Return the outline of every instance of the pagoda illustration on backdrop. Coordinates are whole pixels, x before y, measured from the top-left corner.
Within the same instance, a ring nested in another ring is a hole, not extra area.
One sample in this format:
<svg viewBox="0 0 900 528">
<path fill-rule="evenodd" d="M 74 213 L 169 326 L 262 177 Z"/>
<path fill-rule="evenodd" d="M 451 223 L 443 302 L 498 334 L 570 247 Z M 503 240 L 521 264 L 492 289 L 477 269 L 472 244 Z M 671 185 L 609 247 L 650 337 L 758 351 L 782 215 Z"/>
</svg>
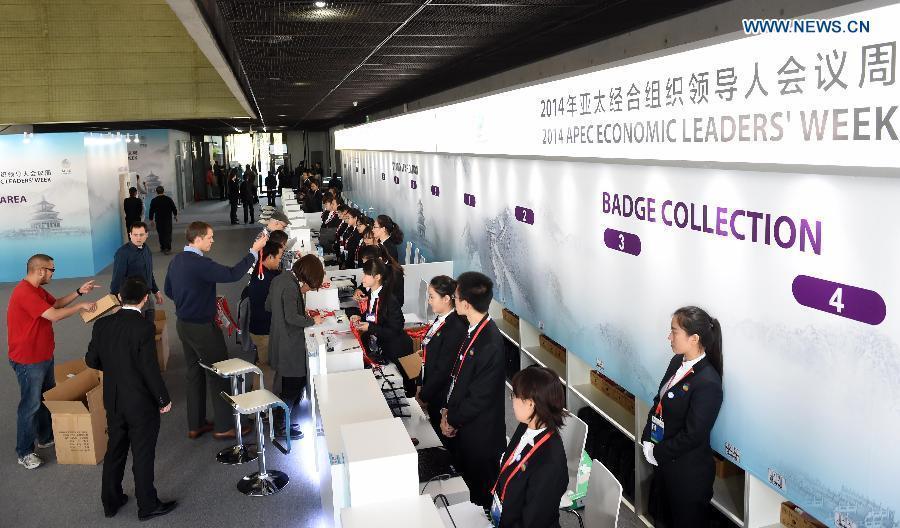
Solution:
<svg viewBox="0 0 900 528">
<path fill-rule="evenodd" d="M 36 237 L 82 235 L 86 234 L 90 231 L 84 228 L 70 227 L 64 227 L 62 219 L 56 209 L 56 205 L 47 201 L 45 196 L 42 196 L 42 200 L 32 207 L 32 212 L 27 221 L 28 227 L 20 229 L 12 229 L 4 231 L 0 236 L 7 238 L 20 237 Z"/>
</svg>

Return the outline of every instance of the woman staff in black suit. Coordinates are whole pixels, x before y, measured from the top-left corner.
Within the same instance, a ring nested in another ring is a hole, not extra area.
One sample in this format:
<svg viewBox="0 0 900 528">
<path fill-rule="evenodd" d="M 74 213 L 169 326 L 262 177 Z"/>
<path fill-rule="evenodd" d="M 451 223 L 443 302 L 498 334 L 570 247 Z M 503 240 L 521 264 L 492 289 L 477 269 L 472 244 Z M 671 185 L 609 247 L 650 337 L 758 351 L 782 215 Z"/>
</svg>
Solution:
<svg viewBox="0 0 900 528">
<path fill-rule="evenodd" d="M 713 454 L 710 444 L 710 435 L 723 401 L 722 378 L 722 337 L 720 323 L 701 308 L 691 306 L 678 309 L 673 315 L 668 338 L 674 355 L 660 384 L 658 392 L 652 404 L 641 439 L 645 458 L 655 467 L 653 487 L 659 508 L 658 516 L 671 528 L 701 528 L 708 525 L 709 504 L 713 494 L 714 470 Z"/>
<path fill-rule="evenodd" d="M 381 259 L 373 258 L 363 265 L 362 285 L 368 289 L 368 304 L 362 316 L 357 315 L 351 316 L 351 321 L 360 330 L 362 340 L 373 360 L 384 359 L 393 361 L 404 376 L 404 387 L 410 396 L 415 393 L 415 380 L 408 380 L 398 359 L 413 354 L 412 338 L 404 331 L 404 318 L 400 305 L 392 294 L 389 269 Z"/>
<path fill-rule="evenodd" d="M 373 231 L 380 243 L 394 260 L 399 262 L 398 251 L 397 246 L 403 242 L 404 235 L 402 231 L 396 223 L 388 215 L 379 215 L 375 220 L 373 227 Z"/>
<path fill-rule="evenodd" d="M 429 305 L 436 316 L 422 340 L 423 367 L 421 377 L 421 384 L 416 399 L 429 416 L 432 425 L 445 446 L 452 443 L 440 432 L 441 409 L 446 399 L 450 381 L 450 372 L 462 343 L 466 337 L 468 324 L 456 313 L 454 297 L 457 285 L 456 281 L 444 274 L 431 279 L 427 292 Z"/>
<path fill-rule="evenodd" d="M 559 430 L 567 413 L 564 409 L 565 393 L 561 382 L 554 372 L 544 367 L 532 366 L 517 372 L 512 379 L 512 404 L 515 415 L 520 424 L 511 438 L 500 462 L 500 472 L 492 490 L 491 518 L 495 526 L 502 528 L 559 528 L 559 504 L 568 484 L 567 460 Z"/>
</svg>

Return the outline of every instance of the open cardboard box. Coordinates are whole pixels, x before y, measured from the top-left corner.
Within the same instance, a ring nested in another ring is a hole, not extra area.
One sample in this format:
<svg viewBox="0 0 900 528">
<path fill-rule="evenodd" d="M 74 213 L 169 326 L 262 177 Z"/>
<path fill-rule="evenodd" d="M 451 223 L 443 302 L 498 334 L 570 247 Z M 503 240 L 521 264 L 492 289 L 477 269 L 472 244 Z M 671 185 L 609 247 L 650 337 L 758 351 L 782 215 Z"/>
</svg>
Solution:
<svg viewBox="0 0 900 528">
<path fill-rule="evenodd" d="M 155 309 L 155 322 L 156 331 L 155 338 L 156 350 L 160 371 L 166 371 L 170 354 L 169 337 L 169 332 L 166 325 L 167 319 L 165 310 Z"/>
<path fill-rule="evenodd" d="M 114 294 L 109 294 L 102 297 L 96 301 L 96 310 L 93 312 L 81 312 L 81 316 L 86 325 L 101 317 L 114 312 L 114 310 L 120 306 L 118 298 Z"/>
<path fill-rule="evenodd" d="M 78 359 L 56 365 L 54 370 L 57 386 L 44 393 L 44 404 L 49 410 L 51 414 L 57 460 L 59 464 L 97 464 L 103 459 L 107 446 L 107 426 L 105 409 L 103 401 L 102 372 L 86 367 L 83 359 Z"/>
</svg>

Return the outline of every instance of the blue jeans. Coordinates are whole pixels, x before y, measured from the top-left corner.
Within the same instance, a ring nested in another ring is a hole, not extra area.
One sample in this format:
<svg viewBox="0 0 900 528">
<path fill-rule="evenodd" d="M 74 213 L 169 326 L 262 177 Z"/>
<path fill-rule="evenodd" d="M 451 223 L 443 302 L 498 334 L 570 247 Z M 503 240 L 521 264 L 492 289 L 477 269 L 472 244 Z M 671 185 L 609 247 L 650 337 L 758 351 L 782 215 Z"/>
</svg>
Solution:
<svg viewBox="0 0 900 528">
<path fill-rule="evenodd" d="M 50 413 L 42 403 L 42 394 L 55 386 L 54 369 L 54 359 L 32 364 L 21 364 L 10 360 L 10 364 L 14 370 L 20 387 L 20 400 L 17 411 L 17 434 L 16 451 L 19 458 L 34 452 L 34 445 L 36 437 L 40 444 L 49 442 L 53 437 Z"/>
</svg>

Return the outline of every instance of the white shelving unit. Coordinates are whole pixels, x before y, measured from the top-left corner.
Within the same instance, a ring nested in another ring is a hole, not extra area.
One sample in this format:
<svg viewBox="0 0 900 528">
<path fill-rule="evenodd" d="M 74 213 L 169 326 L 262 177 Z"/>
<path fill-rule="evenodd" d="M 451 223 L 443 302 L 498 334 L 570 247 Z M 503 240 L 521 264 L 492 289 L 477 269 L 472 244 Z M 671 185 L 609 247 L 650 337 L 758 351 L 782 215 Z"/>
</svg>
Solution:
<svg viewBox="0 0 900 528">
<path fill-rule="evenodd" d="M 635 409 L 633 413 L 593 386 L 590 379 L 590 371 L 593 367 L 572 352 L 567 351 L 564 362 L 540 346 L 540 336 L 543 332 L 533 324 L 520 318 L 518 325 L 511 324 L 502 317 L 504 306 L 494 299 L 489 309 L 489 313 L 506 339 L 519 349 L 521 369 L 536 363 L 555 372 L 566 387 L 568 409 L 574 413 L 585 407 L 589 407 L 613 426 L 633 443 L 635 462 L 634 490 L 626 490 L 625 495 L 633 497 L 633 501 L 623 497 L 623 503 L 649 528 L 654 526 L 647 512 L 649 490 L 653 469 L 644 459 L 639 441 L 649 409 L 648 404 L 639 397 L 635 399 Z M 712 505 L 720 511 L 736 526 L 744 528 L 780 528 L 780 504 L 787 500 L 751 474 L 743 472 L 725 479 L 716 477 Z M 507 416 L 507 431 L 515 427 Z M 511 387 L 507 381 L 506 395 L 511 394 Z"/>
</svg>

